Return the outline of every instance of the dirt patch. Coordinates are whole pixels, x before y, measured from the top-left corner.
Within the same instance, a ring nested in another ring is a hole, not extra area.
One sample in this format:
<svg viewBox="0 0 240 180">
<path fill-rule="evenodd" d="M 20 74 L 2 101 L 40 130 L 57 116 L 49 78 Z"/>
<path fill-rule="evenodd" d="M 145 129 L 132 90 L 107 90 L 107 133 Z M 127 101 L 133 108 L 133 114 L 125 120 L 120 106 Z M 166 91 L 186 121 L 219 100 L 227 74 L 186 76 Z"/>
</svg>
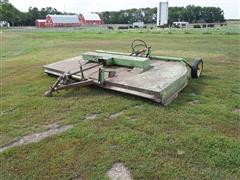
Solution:
<svg viewBox="0 0 240 180">
<path fill-rule="evenodd" d="M 118 163 L 114 164 L 112 168 L 107 172 L 107 176 L 112 180 L 132 180 L 130 173 L 125 166 L 121 163 Z"/>
<path fill-rule="evenodd" d="M 134 106 L 134 108 L 139 109 L 143 107 L 143 105 L 138 105 Z"/>
<path fill-rule="evenodd" d="M 233 111 L 233 112 L 240 113 L 240 108 L 238 108 Z"/>
<path fill-rule="evenodd" d="M 44 125 L 43 127 L 49 130 L 52 129 L 56 129 L 60 127 L 59 123 L 56 123 L 52 124 Z"/>
<path fill-rule="evenodd" d="M 9 114 L 13 112 L 18 108 L 15 107 L 11 107 L 11 108 L 1 111 L 0 115 L 1 113 L 1 115 L 5 115 Z"/>
<path fill-rule="evenodd" d="M 227 124 L 220 126 L 217 127 L 217 130 L 222 133 L 226 136 L 234 138 L 239 138 L 240 136 L 239 126 L 238 126 L 231 124 L 225 125 Z"/>
<path fill-rule="evenodd" d="M 96 113 L 92 113 L 94 114 L 87 114 L 85 118 L 87 120 L 93 120 L 97 118 L 98 114 Z"/>
<path fill-rule="evenodd" d="M 0 153 L 6 150 L 14 147 L 23 145 L 33 143 L 38 142 L 46 138 L 63 132 L 73 127 L 73 125 L 69 125 L 60 127 L 55 124 L 51 126 L 49 124 L 50 129 L 47 131 L 39 133 L 31 134 L 33 135 L 28 135 L 23 137 L 17 141 L 10 143 L 1 147 L 0 148 Z"/>
<path fill-rule="evenodd" d="M 127 119 L 130 121 L 136 121 L 137 119 L 137 117 L 136 116 L 132 116 Z"/>
<path fill-rule="evenodd" d="M 110 119 L 114 119 L 120 116 L 125 112 L 123 111 L 115 113 L 114 113 L 109 116 Z"/>
<path fill-rule="evenodd" d="M 193 101 L 188 102 L 188 104 L 193 105 L 201 104 L 199 103 L 201 102 L 197 100 L 193 100 Z"/>
<path fill-rule="evenodd" d="M 177 149 L 177 155 L 181 156 L 185 154 L 185 151 Z"/>
<path fill-rule="evenodd" d="M 188 93 L 190 94 L 188 95 L 194 97 L 198 95 L 195 93 Z"/>
</svg>

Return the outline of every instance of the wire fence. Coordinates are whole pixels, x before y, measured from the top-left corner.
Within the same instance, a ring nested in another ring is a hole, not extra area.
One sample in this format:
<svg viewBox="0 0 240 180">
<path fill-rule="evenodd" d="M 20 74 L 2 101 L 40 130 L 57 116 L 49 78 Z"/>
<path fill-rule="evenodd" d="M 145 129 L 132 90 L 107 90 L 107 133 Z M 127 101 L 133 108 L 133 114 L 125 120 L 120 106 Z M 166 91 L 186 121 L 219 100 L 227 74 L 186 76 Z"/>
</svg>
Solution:
<svg viewBox="0 0 240 180">
<path fill-rule="evenodd" d="M 94 26 L 69 27 L 47 28 L 25 27 L 18 27 L 4 28 L 4 30 L 14 32 L 91 32 L 95 33 L 116 32 L 137 32 L 142 33 L 146 32 L 159 33 L 166 33 L 170 34 L 175 33 L 183 33 L 187 34 L 196 33 L 210 34 L 213 33 L 234 34 L 240 34 L 240 23 L 232 24 L 231 23 L 226 25 L 222 26 L 207 27 L 193 28 L 193 26 L 188 26 L 180 28 L 167 27 L 165 28 L 157 28 L 155 24 L 148 24 L 143 28 L 134 28 L 130 26 L 132 25 L 126 24 L 113 24 Z"/>
</svg>

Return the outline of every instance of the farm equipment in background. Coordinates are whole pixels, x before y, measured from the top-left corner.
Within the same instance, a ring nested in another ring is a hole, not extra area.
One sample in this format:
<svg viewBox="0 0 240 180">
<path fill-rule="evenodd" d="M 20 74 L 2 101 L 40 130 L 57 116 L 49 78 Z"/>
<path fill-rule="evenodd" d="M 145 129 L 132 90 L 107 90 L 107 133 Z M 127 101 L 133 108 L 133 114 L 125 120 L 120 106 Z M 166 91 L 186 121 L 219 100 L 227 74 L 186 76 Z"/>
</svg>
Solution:
<svg viewBox="0 0 240 180">
<path fill-rule="evenodd" d="M 132 53 L 127 53 L 115 52 L 98 50 L 94 52 L 89 52 L 85 53 L 80 56 L 50 64 L 43 67 L 45 73 L 52 75 L 58 76 L 57 80 L 44 95 L 47 96 L 52 96 L 53 92 L 69 88 L 93 85 L 104 88 L 116 91 L 130 94 L 150 99 L 157 102 L 167 105 L 178 96 L 178 94 L 188 83 L 190 78 L 199 78 L 203 69 L 203 62 L 201 58 L 194 59 L 192 66 L 183 58 L 163 56 L 151 56 L 151 48 L 142 40 L 134 40 L 131 45 Z"/>
</svg>

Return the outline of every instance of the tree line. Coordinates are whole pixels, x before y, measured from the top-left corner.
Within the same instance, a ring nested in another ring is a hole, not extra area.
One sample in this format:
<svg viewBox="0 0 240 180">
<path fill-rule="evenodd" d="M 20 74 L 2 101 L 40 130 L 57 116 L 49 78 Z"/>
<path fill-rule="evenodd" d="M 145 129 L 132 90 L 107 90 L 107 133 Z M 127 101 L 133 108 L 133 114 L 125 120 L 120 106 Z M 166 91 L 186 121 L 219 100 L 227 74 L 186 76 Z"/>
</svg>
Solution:
<svg viewBox="0 0 240 180">
<path fill-rule="evenodd" d="M 225 21 L 224 17 L 224 13 L 222 9 L 217 7 L 203 7 L 191 5 L 190 5 L 186 7 L 169 7 L 169 16 L 168 20 L 169 24 L 171 24 L 176 21 L 185 21 L 191 23 L 205 22 L 208 23 L 223 22 Z M 157 8 L 143 8 L 137 9 L 132 9 L 117 11 L 107 11 L 102 13 L 103 18 L 105 23 L 108 24 L 131 24 L 134 22 L 141 21 L 148 24 L 149 23 L 156 23 L 157 21 Z"/>
<path fill-rule="evenodd" d="M 7 0 L 0 0 L 0 21 L 7 21 L 9 22 L 11 26 L 34 26 L 35 24 L 35 20 L 38 19 L 46 19 L 46 16 L 49 14 L 65 15 L 69 14 L 73 14 L 75 13 L 71 13 L 61 12 L 54 8 L 50 7 L 43 8 L 39 9 L 35 7 L 30 7 L 28 10 L 28 12 L 22 12 L 20 11 L 16 8 Z"/>
<path fill-rule="evenodd" d="M 35 7 L 30 7 L 27 12 L 21 12 L 16 8 L 7 0 L 0 0 L 0 21 L 7 21 L 13 26 L 33 26 L 36 19 L 45 19 L 47 14 L 55 14 L 60 15 L 75 14 L 73 13 L 61 12 L 54 8 L 50 7 L 39 9 Z M 217 7 L 203 7 L 190 5 L 186 7 L 169 7 L 169 25 L 176 21 L 186 21 L 190 23 L 205 22 L 209 23 L 220 22 L 224 22 L 224 14 L 223 10 Z M 138 9 L 134 8 L 130 9 L 118 11 L 109 11 L 101 12 L 100 15 L 103 19 L 106 24 L 131 24 L 135 22 L 141 21 L 147 24 L 150 23 L 156 23 L 157 19 L 157 8 L 142 8 Z"/>
</svg>

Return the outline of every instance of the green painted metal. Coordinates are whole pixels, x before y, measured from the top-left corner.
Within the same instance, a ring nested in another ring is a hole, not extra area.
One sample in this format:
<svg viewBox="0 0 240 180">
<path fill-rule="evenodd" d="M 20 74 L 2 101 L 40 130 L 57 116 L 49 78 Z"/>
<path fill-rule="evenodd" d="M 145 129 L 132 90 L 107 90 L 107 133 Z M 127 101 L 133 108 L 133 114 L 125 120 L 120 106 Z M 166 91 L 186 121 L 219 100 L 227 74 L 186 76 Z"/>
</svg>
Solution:
<svg viewBox="0 0 240 180">
<path fill-rule="evenodd" d="M 85 79 L 82 66 L 81 64 L 80 69 L 82 80 L 84 80 Z"/>
<path fill-rule="evenodd" d="M 105 80 L 105 73 L 103 68 L 99 68 L 99 70 L 98 81 L 101 83 L 99 84 L 103 84 Z"/>
<path fill-rule="evenodd" d="M 189 66 L 191 68 L 192 68 L 190 64 L 188 63 L 186 59 L 182 58 L 175 57 L 163 56 L 150 56 L 150 59 L 158 60 L 167 61 L 182 62 Z"/>
<path fill-rule="evenodd" d="M 88 52 L 83 54 L 82 53 L 82 58 L 87 61 L 99 63 L 103 62 L 107 65 L 112 65 L 113 63 L 113 57 L 112 59 L 111 55 L 106 54 L 102 54 L 93 52 Z"/>
<path fill-rule="evenodd" d="M 134 67 L 142 68 L 145 70 L 149 69 L 150 67 L 150 59 L 148 58 L 141 57 L 137 57 L 126 55 L 111 54 L 107 53 L 87 52 L 89 53 L 84 53 L 82 56 L 84 60 L 100 63 L 103 62 L 107 65 L 117 65 L 129 67 L 135 68 Z"/>
<path fill-rule="evenodd" d="M 100 50 L 96 50 L 97 53 L 102 53 L 109 54 L 120 55 L 124 55 L 128 56 L 131 54 L 127 53 L 120 52 L 108 51 Z"/>
<path fill-rule="evenodd" d="M 190 74 L 189 70 L 188 73 L 187 73 L 180 77 L 175 81 L 167 87 L 160 92 L 160 95 L 161 103 L 165 105 L 169 104 L 172 100 L 173 99 L 175 98 L 175 94 L 176 95 L 187 85 L 191 75 Z"/>
<path fill-rule="evenodd" d="M 191 68 L 191 66 L 185 58 L 174 57 L 164 56 L 151 56 L 150 54 L 149 58 L 152 59 L 156 60 L 169 61 L 182 62 L 184 63 Z M 122 55 L 131 56 L 127 53 L 117 52 L 112 51 L 96 50 L 97 53 L 109 54 L 116 55 Z M 151 50 L 149 53 L 151 54 Z"/>
</svg>

